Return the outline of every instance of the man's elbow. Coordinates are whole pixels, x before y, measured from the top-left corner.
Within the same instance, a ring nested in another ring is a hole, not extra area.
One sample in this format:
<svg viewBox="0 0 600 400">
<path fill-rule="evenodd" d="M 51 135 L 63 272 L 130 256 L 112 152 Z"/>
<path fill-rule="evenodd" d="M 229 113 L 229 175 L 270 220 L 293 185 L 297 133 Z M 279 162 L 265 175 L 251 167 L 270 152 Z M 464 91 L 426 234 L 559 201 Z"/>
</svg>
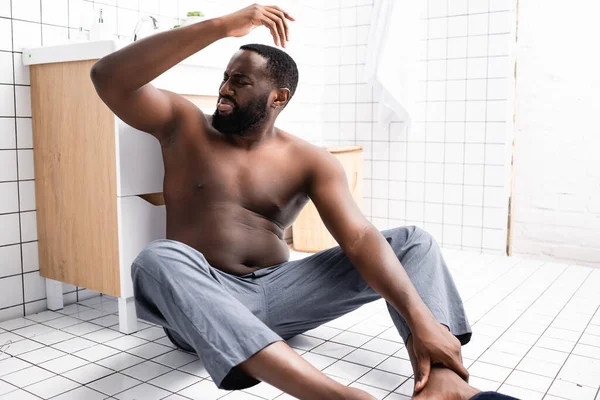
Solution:
<svg viewBox="0 0 600 400">
<path fill-rule="evenodd" d="M 96 89 L 99 94 L 107 89 L 109 83 L 110 75 L 110 71 L 103 64 L 102 59 L 93 64 L 90 70 L 90 78 Z"/>
<path fill-rule="evenodd" d="M 90 78 L 92 82 L 98 91 L 99 86 L 101 86 L 104 79 L 104 75 L 103 72 L 98 64 L 98 62 L 97 62 L 92 65 L 92 66 L 90 70 Z"/>
</svg>

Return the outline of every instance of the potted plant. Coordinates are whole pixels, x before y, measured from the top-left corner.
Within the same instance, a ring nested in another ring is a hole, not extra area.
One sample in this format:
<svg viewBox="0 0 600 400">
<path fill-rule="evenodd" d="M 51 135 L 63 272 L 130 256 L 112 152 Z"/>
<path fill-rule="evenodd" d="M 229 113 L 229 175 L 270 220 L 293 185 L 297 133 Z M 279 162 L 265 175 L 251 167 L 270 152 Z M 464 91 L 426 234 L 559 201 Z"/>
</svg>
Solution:
<svg viewBox="0 0 600 400">
<path fill-rule="evenodd" d="M 203 20 L 205 16 L 201 11 L 191 11 L 187 13 L 187 18 L 184 20 L 182 25 L 185 26 L 193 24 L 199 22 Z"/>
</svg>

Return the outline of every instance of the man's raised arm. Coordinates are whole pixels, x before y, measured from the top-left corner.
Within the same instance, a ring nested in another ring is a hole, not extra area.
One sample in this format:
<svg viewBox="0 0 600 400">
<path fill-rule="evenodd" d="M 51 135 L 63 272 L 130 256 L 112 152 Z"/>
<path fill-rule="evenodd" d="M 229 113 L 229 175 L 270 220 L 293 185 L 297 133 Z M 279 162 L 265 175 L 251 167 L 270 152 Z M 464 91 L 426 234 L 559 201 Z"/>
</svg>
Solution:
<svg viewBox="0 0 600 400">
<path fill-rule="evenodd" d="M 231 14 L 154 35 L 131 44 L 104 57 L 94 64 L 91 70 L 91 78 L 100 97 L 116 115 L 129 125 L 156 136 L 161 142 L 174 132 L 182 116 L 191 114 L 185 112 L 185 108 L 193 105 L 178 94 L 157 89 L 148 83 L 183 60 L 218 40 L 228 36 L 244 36 L 256 26 L 263 25 L 271 30 L 275 43 L 284 45 L 287 38 L 287 25 L 286 18 L 291 19 L 288 15 L 277 7 L 253 5 Z"/>
</svg>

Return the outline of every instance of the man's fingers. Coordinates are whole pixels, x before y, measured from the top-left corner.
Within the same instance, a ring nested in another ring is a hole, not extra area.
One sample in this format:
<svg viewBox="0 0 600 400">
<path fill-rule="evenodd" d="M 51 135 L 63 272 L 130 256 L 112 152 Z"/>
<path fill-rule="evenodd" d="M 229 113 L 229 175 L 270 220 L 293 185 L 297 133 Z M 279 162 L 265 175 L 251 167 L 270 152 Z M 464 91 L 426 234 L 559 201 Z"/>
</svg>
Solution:
<svg viewBox="0 0 600 400">
<path fill-rule="evenodd" d="M 285 44 L 286 38 L 285 29 L 283 24 L 283 20 L 278 16 L 277 15 L 272 13 L 265 9 L 264 14 L 267 17 L 272 20 L 275 24 L 277 28 L 277 32 L 279 37 L 281 46 L 285 48 Z"/>
<path fill-rule="evenodd" d="M 295 18 L 294 18 L 288 13 L 286 11 L 275 5 L 271 5 L 267 7 L 273 8 L 283 13 L 285 17 L 286 18 L 292 21 L 295 21 Z"/>
<path fill-rule="evenodd" d="M 418 393 L 425 387 L 428 381 L 429 376 L 431 367 L 431 363 L 428 357 L 425 357 L 418 360 L 418 376 L 416 376 L 415 392 Z"/>
<path fill-rule="evenodd" d="M 273 37 L 274 41 L 276 45 L 279 45 L 279 35 L 277 31 L 277 26 L 274 21 L 267 17 L 268 16 L 263 16 L 261 19 L 262 24 L 268 28 L 269 28 Z"/>
<path fill-rule="evenodd" d="M 273 14 L 277 15 L 283 25 L 283 31 L 285 34 L 285 41 L 289 41 L 289 27 L 286 20 L 284 13 L 280 10 L 276 9 L 273 7 L 266 7 L 265 9 L 272 13 Z"/>
</svg>

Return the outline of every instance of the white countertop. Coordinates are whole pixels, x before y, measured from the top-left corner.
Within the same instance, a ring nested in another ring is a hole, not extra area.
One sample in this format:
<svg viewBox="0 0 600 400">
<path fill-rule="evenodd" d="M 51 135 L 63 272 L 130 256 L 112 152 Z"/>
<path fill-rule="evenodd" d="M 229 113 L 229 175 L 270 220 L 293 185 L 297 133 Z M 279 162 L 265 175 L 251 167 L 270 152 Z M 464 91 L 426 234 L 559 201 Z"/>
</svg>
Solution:
<svg viewBox="0 0 600 400">
<path fill-rule="evenodd" d="M 116 39 L 80 42 L 72 42 L 58 45 L 29 48 L 23 49 L 23 65 L 29 65 L 66 62 L 99 59 L 128 45 L 134 42 Z M 183 65 L 223 70 L 227 64 L 217 56 L 214 48 L 208 48 L 180 62 L 178 65 Z"/>
<path fill-rule="evenodd" d="M 119 49 L 127 45 L 127 42 L 116 40 L 104 40 L 100 41 L 94 41 L 75 43 L 77 42 L 51 46 L 44 46 L 32 48 L 27 48 L 23 50 L 23 65 L 30 65 L 76 61 L 98 59 Z"/>
</svg>

